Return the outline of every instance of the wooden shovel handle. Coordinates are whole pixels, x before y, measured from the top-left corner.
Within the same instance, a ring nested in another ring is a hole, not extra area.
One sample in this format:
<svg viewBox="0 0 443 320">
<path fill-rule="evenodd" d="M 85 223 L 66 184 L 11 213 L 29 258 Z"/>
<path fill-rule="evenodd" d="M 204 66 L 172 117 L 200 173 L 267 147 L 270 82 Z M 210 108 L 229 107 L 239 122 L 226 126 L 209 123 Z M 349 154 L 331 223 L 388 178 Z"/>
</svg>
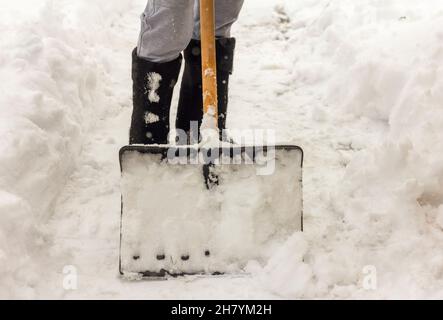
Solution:
<svg viewBox="0 0 443 320">
<path fill-rule="evenodd" d="M 214 0 L 200 0 L 200 9 L 201 31 L 202 62 L 203 98 L 204 114 L 212 116 L 216 119 L 218 118 L 217 76 L 216 54 L 215 31 L 215 7 Z M 218 123 L 217 119 L 215 122 Z"/>
</svg>

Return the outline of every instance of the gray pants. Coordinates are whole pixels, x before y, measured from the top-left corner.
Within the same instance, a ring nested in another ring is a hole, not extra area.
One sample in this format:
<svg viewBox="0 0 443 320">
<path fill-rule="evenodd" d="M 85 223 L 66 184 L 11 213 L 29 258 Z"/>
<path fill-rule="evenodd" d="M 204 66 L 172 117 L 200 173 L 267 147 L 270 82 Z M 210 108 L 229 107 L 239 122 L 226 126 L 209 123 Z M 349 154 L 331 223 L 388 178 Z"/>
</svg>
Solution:
<svg viewBox="0 0 443 320">
<path fill-rule="evenodd" d="M 152 62 L 162 63 L 171 61 L 176 59 L 189 43 L 191 39 L 200 40 L 200 29 L 199 0 L 148 0 L 147 6 L 141 17 L 141 30 L 138 43 L 138 56 L 146 59 Z M 243 4 L 244 0 L 215 0 L 216 6 L 216 37 L 223 38 L 230 37 L 230 31 L 233 24 L 237 19 Z"/>
</svg>

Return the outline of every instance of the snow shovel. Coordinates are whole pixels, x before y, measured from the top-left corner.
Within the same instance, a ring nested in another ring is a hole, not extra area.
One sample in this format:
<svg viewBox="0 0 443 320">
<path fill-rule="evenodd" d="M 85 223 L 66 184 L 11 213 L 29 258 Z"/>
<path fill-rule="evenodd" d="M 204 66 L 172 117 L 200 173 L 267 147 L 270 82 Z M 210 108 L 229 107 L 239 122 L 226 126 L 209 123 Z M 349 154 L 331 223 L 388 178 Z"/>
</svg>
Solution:
<svg viewBox="0 0 443 320">
<path fill-rule="evenodd" d="M 127 279 L 163 278 L 191 275 L 243 274 L 246 266 L 253 261 L 264 263 L 283 242 L 295 232 L 303 230 L 302 195 L 302 175 L 303 153 L 301 147 L 290 145 L 237 145 L 219 142 L 217 123 L 217 88 L 214 11 L 214 0 L 201 0 L 201 23 L 204 117 L 202 128 L 203 142 L 195 145 L 132 145 L 121 148 L 120 154 L 122 199 L 120 258 L 120 273 Z"/>
</svg>

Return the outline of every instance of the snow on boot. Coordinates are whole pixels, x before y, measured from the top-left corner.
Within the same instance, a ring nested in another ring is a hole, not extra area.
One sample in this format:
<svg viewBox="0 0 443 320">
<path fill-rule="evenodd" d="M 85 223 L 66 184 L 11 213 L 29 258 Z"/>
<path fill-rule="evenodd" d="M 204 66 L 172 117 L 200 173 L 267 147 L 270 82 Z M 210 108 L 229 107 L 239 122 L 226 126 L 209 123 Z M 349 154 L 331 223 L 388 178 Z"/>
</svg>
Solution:
<svg viewBox="0 0 443 320">
<path fill-rule="evenodd" d="M 133 102 L 133 110 L 132 121 L 130 131 L 130 144 L 141 144 L 145 145 L 158 144 L 167 144 L 170 127 L 170 108 L 174 87 L 177 82 L 181 66 L 182 56 L 173 61 L 165 63 L 154 63 L 137 56 L 137 50 L 135 49 L 132 55 Z"/>
<path fill-rule="evenodd" d="M 186 63 L 182 81 L 177 116 L 176 127 L 189 133 L 192 121 L 198 122 L 198 128 L 201 125 L 203 116 L 202 81 L 201 52 L 201 42 L 197 40 L 192 40 L 184 52 Z M 217 58 L 218 107 L 219 117 L 218 122 L 220 133 L 226 128 L 226 122 L 228 102 L 228 97 L 229 77 L 233 71 L 234 51 L 236 42 L 234 38 L 222 38 L 216 40 Z M 222 134 L 220 137 L 223 140 Z"/>
</svg>

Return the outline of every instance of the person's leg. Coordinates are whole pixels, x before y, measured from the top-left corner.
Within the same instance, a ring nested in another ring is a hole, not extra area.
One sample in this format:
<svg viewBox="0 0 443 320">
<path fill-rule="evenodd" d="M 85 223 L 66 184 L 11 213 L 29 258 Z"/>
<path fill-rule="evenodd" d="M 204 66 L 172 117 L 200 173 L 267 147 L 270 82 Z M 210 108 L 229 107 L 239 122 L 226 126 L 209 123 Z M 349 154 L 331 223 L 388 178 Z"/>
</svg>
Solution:
<svg viewBox="0 0 443 320">
<path fill-rule="evenodd" d="M 186 63 L 182 83 L 178 108 L 176 126 L 179 129 L 190 131 L 190 122 L 197 122 L 200 127 L 203 114 L 202 85 L 201 55 L 200 28 L 199 1 L 195 1 L 195 7 L 194 18 L 195 22 L 193 38 L 184 53 Z M 228 101 L 228 93 L 229 77 L 233 70 L 235 39 L 230 37 L 231 26 L 237 19 L 243 4 L 243 0 L 216 0 L 216 34 L 218 90 L 219 128 L 222 130 L 226 128 L 226 117 Z"/>
<path fill-rule="evenodd" d="M 216 38 L 231 38 L 231 29 L 232 25 L 236 22 L 238 18 L 244 2 L 244 0 L 215 0 L 216 24 Z M 196 40 L 200 40 L 200 1 L 196 0 L 195 2 L 194 17 L 194 29 L 192 38 Z"/>
<path fill-rule="evenodd" d="M 180 70 L 182 58 L 181 54 L 191 39 L 193 27 L 193 0 L 150 0 L 142 17 L 142 26 L 137 49 L 133 53 L 132 75 L 133 81 L 133 112 L 130 131 L 130 144 L 166 144 L 168 140 L 170 116 L 170 109 L 174 86 L 177 82 Z"/>
<path fill-rule="evenodd" d="M 171 61 L 177 58 L 180 54 L 187 46 L 192 36 L 194 25 L 194 0 L 149 0 L 146 8 L 141 17 L 141 30 L 138 45 L 138 56 L 152 62 L 162 63 Z"/>
</svg>

